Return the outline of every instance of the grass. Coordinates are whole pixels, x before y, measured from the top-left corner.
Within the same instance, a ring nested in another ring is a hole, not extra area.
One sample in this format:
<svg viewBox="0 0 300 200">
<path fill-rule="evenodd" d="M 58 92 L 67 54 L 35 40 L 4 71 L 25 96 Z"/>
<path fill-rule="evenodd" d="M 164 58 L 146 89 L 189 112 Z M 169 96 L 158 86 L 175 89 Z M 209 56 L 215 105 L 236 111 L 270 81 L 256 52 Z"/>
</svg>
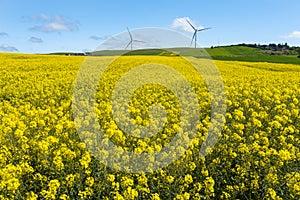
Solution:
<svg viewBox="0 0 300 200">
<path fill-rule="evenodd" d="M 296 64 L 300 64 L 300 59 L 295 55 L 270 55 L 266 53 L 266 51 L 255 48 L 240 46 L 231 46 L 229 47 L 222 47 L 206 49 L 206 50 L 211 57 L 215 60 L 237 61 L 256 62 L 262 62 L 279 63 Z"/>
<path fill-rule="evenodd" d="M 226 47 L 204 48 L 206 49 L 198 48 L 179 48 L 157 49 L 147 49 L 130 51 L 126 50 L 109 50 L 93 52 L 93 55 L 102 56 L 107 56 L 130 55 L 132 56 L 137 55 L 148 55 L 173 56 L 178 55 L 182 56 L 205 57 L 210 57 L 214 60 L 236 61 L 255 62 L 283 63 L 292 64 L 296 64 L 300 65 L 300 59 L 295 55 L 271 55 L 266 51 L 256 48 L 249 47 L 243 46 L 224 46 Z"/>
</svg>

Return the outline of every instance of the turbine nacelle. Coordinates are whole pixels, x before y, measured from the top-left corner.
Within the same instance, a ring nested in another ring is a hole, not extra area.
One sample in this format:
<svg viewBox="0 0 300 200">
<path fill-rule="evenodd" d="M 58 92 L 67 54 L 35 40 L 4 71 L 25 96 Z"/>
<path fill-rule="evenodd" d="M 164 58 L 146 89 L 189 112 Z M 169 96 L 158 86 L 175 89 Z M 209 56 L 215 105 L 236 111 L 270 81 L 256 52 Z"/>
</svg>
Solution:
<svg viewBox="0 0 300 200">
<path fill-rule="evenodd" d="M 196 47 L 197 44 L 197 32 L 198 32 L 206 30 L 211 29 L 210 27 L 197 29 L 198 28 L 196 28 L 191 24 L 189 20 L 186 19 L 187 23 L 191 26 L 194 31 L 194 33 L 192 37 L 191 44 L 190 44 L 191 46 L 194 40 L 195 42 L 195 49 L 197 46 Z"/>
<path fill-rule="evenodd" d="M 138 40 L 133 39 L 132 35 L 128 27 L 127 26 L 128 35 L 129 33 L 130 40 L 126 47 L 125 48 L 126 50 L 129 46 L 130 44 L 131 47 L 131 51 L 133 48 L 133 42 L 139 42 L 146 43 L 144 41 Z"/>
</svg>

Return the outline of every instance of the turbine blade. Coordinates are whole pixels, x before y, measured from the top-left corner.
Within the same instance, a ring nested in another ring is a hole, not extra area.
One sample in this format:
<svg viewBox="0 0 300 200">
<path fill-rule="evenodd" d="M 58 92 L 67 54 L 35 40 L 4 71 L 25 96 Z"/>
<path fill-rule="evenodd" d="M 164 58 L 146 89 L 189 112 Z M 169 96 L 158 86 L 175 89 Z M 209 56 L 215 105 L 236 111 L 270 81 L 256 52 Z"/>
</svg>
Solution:
<svg viewBox="0 0 300 200">
<path fill-rule="evenodd" d="M 195 38 L 197 31 L 195 31 L 192 38 L 190 46 L 191 46 Z"/>
<path fill-rule="evenodd" d="M 132 41 L 130 41 L 125 48 L 126 50 L 128 48 L 131 43 L 132 45 Z"/>
<path fill-rule="evenodd" d="M 130 37 L 130 38 L 132 42 L 132 36 L 130 32 L 128 27 L 126 27 Z"/>
<path fill-rule="evenodd" d="M 191 27 L 195 30 L 198 30 L 189 22 L 190 21 L 186 19 L 186 20 Z"/>
<path fill-rule="evenodd" d="M 196 31 L 202 31 L 207 30 L 212 28 L 209 28 L 211 27 L 199 29 Z"/>
<path fill-rule="evenodd" d="M 137 40 L 132 40 L 135 42 L 139 42 L 146 43 L 145 41 Z"/>
</svg>

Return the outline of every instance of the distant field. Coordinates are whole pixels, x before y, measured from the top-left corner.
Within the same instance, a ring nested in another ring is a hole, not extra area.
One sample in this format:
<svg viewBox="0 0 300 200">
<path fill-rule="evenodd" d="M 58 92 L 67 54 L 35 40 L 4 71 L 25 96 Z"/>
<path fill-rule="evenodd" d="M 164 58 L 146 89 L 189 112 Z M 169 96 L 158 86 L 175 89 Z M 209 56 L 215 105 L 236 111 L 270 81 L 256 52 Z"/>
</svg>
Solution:
<svg viewBox="0 0 300 200">
<path fill-rule="evenodd" d="M 210 48 L 206 49 L 206 50 L 211 57 L 215 60 L 220 60 L 237 61 L 258 62 L 264 62 L 279 63 L 300 64 L 300 59 L 295 55 L 268 55 L 265 51 L 255 48 L 239 46 L 231 46 L 233 47 L 228 47 Z"/>
<path fill-rule="evenodd" d="M 111 50 L 99 51 L 92 53 L 95 55 L 106 56 L 123 55 L 121 54 L 134 55 L 151 55 L 170 56 L 174 56 L 174 54 L 182 56 L 206 57 L 209 55 L 212 59 L 216 60 L 233 61 L 260 62 L 280 63 L 295 64 L 300 64 L 300 59 L 295 55 L 270 55 L 266 53 L 266 51 L 261 50 L 257 48 L 254 48 L 242 46 L 230 46 L 226 47 L 205 48 L 206 52 L 203 52 L 203 49 L 197 48 L 198 49 L 192 48 L 174 48 L 160 49 L 138 50 L 131 51 L 125 50 Z"/>
</svg>

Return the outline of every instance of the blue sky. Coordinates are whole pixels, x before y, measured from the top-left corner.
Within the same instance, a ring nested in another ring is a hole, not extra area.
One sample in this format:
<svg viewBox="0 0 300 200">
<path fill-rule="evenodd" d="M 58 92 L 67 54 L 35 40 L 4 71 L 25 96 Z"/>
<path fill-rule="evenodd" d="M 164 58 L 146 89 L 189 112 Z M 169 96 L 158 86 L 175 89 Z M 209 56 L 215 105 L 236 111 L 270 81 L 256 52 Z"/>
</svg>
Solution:
<svg viewBox="0 0 300 200">
<path fill-rule="evenodd" d="M 173 29 L 181 32 L 191 38 L 193 34 L 183 18 L 188 18 L 196 27 L 212 27 L 212 29 L 199 33 L 197 38 L 201 47 L 242 43 L 286 43 L 300 46 L 300 0 L 229 0 L 225 1 L 219 0 L 204 1 L 200 0 L 165 0 L 155 1 L 129 0 L 125 1 L 117 0 L 104 1 L 96 0 L 79 1 L 75 0 L 29 0 L 25 1 L 15 0 L 0 0 L 0 51 L 16 51 L 28 53 L 44 53 L 62 51 L 71 51 L 82 52 L 82 50 L 93 50 L 106 39 L 116 34 L 126 31 L 126 26 L 132 30 L 145 27 L 155 27 Z"/>
</svg>

